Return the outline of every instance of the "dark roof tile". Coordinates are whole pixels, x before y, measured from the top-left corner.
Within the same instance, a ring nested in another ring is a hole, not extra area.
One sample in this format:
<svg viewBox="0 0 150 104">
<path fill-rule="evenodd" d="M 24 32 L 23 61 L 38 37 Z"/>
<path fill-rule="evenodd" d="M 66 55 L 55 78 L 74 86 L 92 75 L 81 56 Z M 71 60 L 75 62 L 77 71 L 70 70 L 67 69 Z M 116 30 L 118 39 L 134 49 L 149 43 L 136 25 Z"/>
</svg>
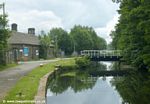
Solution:
<svg viewBox="0 0 150 104">
<path fill-rule="evenodd" d="M 10 39 L 9 37 L 8 42 L 10 44 L 25 44 L 36 45 L 40 45 L 40 42 L 37 36 L 30 34 L 23 33 L 19 32 L 12 31 L 10 35 Z"/>
</svg>

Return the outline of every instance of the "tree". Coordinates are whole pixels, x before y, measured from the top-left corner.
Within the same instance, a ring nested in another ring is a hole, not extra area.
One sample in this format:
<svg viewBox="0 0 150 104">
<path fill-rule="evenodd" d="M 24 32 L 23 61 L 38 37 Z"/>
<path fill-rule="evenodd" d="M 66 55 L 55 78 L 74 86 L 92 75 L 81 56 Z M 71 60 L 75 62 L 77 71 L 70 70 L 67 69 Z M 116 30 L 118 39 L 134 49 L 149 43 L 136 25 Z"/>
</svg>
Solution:
<svg viewBox="0 0 150 104">
<path fill-rule="evenodd" d="M 7 41 L 9 37 L 9 30 L 5 27 L 7 24 L 7 16 L 5 15 L 0 15 L 0 64 L 5 65 L 6 65 L 6 62 L 5 53 L 8 49 L 7 50 L 8 46 Z"/>
<path fill-rule="evenodd" d="M 70 35 L 73 39 L 73 40 L 75 47 L 76 50 L 79 54 L 81 50 L 88 50 L 92 49 L 90 50 L 94 49 L 96 50 L 99 49 L 106 49 L 106 41 L 102 38 L 97 36 L 97 35 L 93 28 L 85 26 L 83 26 L 77 25 L 79 26 L 74 26 L 71 30 Z"/>
<path fill-rule="evenodd" d="M 95 45 L 96 43 L 97 47 L 95 49 L 101 50 L 106 49 L 107 45 L 107 44 L 106 40 L 100 37 L 97 37 Z"/>
<path fill-rule="evenodd" d="M 133 65 L 137 67 L 142 70 L 150 68 L 150 28 L 149 29 L 150 23 L 150 1 L 148 0 L 121 0 L 120 3 L 120 10 L 118 11 L 121 16 L 119 22 L 116 27 L 115 34 L 113 33 L 114 38 L 113 39 L 113 46 L 124 51 L 124 56 L 127 61 L 128 59 L 128 63 Z"/>
<path fill-rule="evenodd" d="M 57 51 L 58 53 L 58 49 L 65 52 L 66 55 L 71 55 L 73 51 L 73 44 L 72 39 L 67 32 L 68 31 L 66 31 L 61 28 L 54 28 L 50 30 L 49 35 L 54 42 L 55 44 L 55 48 Z"/>
<path fill-rule="evenodd" d="M 51 38 L 43 32 L 41 33 L 43 34 L 39 35 L 40 43 L 40 51 L 39 52 L 40 56 L 38 57 L 46 59 L 48 58 L 49 51 L 51 44 Z"/>
<path fill-rule="evenodd" d="M 97 35 L 93 28 L 85 26 L 80 26 L 80 25 L 78 26 L 74 26 L 74 28 L 72 28 L 70 33 L 68 35 L 67 31 L 66 31 L 61 28 L 55 28 L 51 29 L 49 33 L 48 34 L 48 35 L 53 42 L 53 43 L 55 47 L 55 56 L 57 56 L 57 55 L 60 51 L 64 51 L 65 53 L 65 55 L 70 55 L 74 52 L 72 51 L 77 51 L 79 54 L 81 50 L 92 49 L 98 50 L 99 49 L 106 49 L 106 41 L 102 38 L 97 36 Z"/>
<path fill-rule="evenodd" d="M 72 36 L 75 43 L 73 44 L 75 44 L 75 48 L 78 53 L 80 53 L 81 50 L 88 49 L 92 49 L 93 43 L 92 39 L 91 39 L 89 34 L 86 28 L 87 27 L 76 26 L 75 25 L 73 29 L 71 29 L 70 35 Z"/>
</svg>

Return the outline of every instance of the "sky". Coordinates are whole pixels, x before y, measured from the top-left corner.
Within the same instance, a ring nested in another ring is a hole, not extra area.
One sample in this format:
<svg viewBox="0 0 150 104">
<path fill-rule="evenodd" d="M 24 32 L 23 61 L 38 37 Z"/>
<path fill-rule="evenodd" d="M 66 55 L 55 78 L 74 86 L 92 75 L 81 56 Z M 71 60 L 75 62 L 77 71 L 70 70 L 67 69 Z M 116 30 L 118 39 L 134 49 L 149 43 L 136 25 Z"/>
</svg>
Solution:
<svg viewBox="0 0 150 104">
<path fill-rule="evenodd" d="M 80 25 L 93 27 L 97 34 L 101 37 L 105 38 L 108 44 L 111 40 L 111 39 L 109 35 L 111 31 L 112 30 L 113 30 L 115 25 L 118 21 L 119 16 L 117 12 L 119 8 L 119 4 L 116 4 L 111 1 L 113 0 L 0 0 L 0 3 L 5 3 L 6 7 L 6 12 L 8 15 L 9 25 L 13 23 L 17 23 L 18 25 L 18 31 L 27 33 L 27 28 L 33 27 L 36 29 L 36 33 L 39 34 L 42 29 L 46 32 L 55 27 L 60 27 L 68 31 L 75 25 Z"/>
</svg>

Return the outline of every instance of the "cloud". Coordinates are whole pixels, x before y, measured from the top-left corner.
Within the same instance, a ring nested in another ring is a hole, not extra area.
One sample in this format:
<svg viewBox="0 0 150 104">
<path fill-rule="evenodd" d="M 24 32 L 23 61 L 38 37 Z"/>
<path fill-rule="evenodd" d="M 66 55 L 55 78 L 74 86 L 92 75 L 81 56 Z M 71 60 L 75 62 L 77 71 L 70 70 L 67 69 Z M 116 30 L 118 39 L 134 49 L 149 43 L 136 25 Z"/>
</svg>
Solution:
<svg viewBox="0 0 150 104">
<path fill-rule="evenodd" d="M 18 24 L 19 26 L 19 31 L 26 31 L 25 29 L 29 27 L 36 27 L 36 30 L 40 30 L 42 29 L 46 31 L 47 31 L 53 27 L 62 27 L 67 30 L 71 28 L 76 24 L 90 26 L 103 33 L 108 31 L 110 31 L 105 29 L 109 29 L 107 25 L 112 19 L 116 13 L 116 11 L 119 7 L 119 5 L 114 3 L 110 0 L 43 0 L 45 1 L 37 0 L 0 0 L 6 3 L 6 11 L 8 12 L 9 18 L 10 23 L 14 22 Z"/>
<path fill-rule="evenodd" d="M 104 37 L 102 38 L 106 39 L 107 43 L 110 43 L 112 40 L 110 36 L 111 31 L 113 31 L 114 30 L 116 25 L 118 22 L 119 18 L 119 14 L 115 14 L 112 20 L 111 20 L 107 23 L 105 27 L 101 27 L 95 28 L 96 33 L 101 37 Z"/>
<path fill-rule="evenodd" d="M 31 27 L 35 27 L 38 32 L 40 32 L 42 30 L 49 31 L 51 28 L 56 27 L 63 27 L 61 22 L 61 18 L 57 17 L 52 11 L 44 11 L 32 10 L 24 13 L 20 12 L 15 13 L 17 12 L 12 12 L 10 13 L 11 17 L 10 20 L 10 24 L 15 22 L 16 24 L 17 22 L 19 30 L 22 30 L 23 32 L 27 32 L 27 28 Z"/>
<path fill-rule="evenodd" d="M 49 7 L 49 9 L 50 9 L 56 13 L 56 14 L 62 18 L 62 23 L 63 21 L 64 28 L 68 29 L 68 28 L 72 27 L 76 24 L 86 25 L 94 27 L 94 28 L 99 27 L 105 26 L 108 21 L 112 19 L 118 8 L 118 5 L 114 3 L 110 0 L 68 0 L 70 1 L 62 0 L 55 0 L 55 3 L 53 2 L 52 1 Z"/>
</svg>

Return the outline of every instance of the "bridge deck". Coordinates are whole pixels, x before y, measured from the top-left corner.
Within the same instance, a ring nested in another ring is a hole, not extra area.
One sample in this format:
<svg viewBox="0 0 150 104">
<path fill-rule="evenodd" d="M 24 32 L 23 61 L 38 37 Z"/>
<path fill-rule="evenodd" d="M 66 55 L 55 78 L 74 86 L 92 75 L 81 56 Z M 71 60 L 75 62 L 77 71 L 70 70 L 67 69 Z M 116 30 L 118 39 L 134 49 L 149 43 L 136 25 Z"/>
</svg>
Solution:
<svg viewBox="0 0 150 104">
<path fill-rule="evenodd" d="M 120 50 L 84 50 L 80 52 L 82 53 L 81 54 L 82 56 L 86 56 L 91 57 L 89 58 L 93 61 L 119 61 L 122 57 L 122 51 Z"/>
</svg>

